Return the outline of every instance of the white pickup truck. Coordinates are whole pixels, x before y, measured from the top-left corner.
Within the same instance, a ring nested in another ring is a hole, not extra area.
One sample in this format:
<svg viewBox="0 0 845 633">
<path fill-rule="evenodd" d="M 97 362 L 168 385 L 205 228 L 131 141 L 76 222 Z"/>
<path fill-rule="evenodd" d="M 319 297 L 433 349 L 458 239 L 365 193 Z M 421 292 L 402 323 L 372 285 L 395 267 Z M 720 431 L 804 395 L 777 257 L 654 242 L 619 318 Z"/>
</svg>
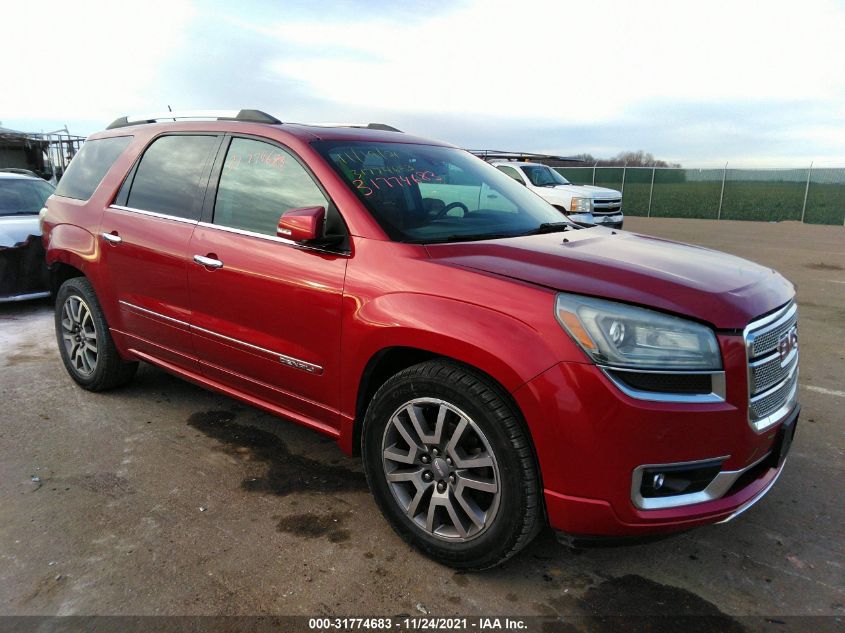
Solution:
<svg viewBox="0 0 845 633">
<path fill-rule="evenodd" d="M 537 194 L 555 207 L 575 222 L 598 224 L 613 228 L 621 228 L 623 224 L 622 195 L 620 191 L 588 185 L 580 185 L 571 183 L 558 172 L 544 164 L 516 161 L 491 161 L 492 165 Z"/>
</svg>

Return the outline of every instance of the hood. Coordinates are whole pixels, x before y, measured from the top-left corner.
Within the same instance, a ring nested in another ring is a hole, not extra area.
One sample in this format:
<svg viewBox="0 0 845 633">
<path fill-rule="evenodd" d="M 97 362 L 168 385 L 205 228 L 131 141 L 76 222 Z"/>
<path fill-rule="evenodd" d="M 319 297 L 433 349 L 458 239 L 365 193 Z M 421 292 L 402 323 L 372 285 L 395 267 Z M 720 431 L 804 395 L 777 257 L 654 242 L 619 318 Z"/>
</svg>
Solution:
<svg viewBox="0 0 845 633">
<path fill-rule="evenodd" d="M 40 236 L 41 232 L 39 226 L 39 217 L 36 213 L 35 215 L 12 216 L 0 216 L 0 248 L 10 248 L 23 243 L 31 236 Z"/>
<path fill-rule="evenodd" d="M 621 192 L 607 188 L 590 185 L 574 185 L 574 190 L 581 192 L 582 197 L 586 192 L 591 197 L 595 199 L 612 199 L 621 198 L 622 196 Z M 564 186 L 567 187 L 572 187 L 572 184 Z"/>
<path fill-rule="evenodd" d="M 588 185 L 567 184 L 569 185 L 557 185 L 553 187 L 540 187 L 532 186 L 532 189 L 542 197 L 559 197 L 568 199 L 571 197 L 585 197 L 595 199 L 618 199 L 623 196 L 619 191 Z"/>
<path fill-rule="evenodd" d="M 557 290 L 606 298 L 664 310 L 707 322 L 719 329 L 742 329 L 753 319 L 786 303 L 794 296 L 794 286 L 774 270 L 734 256 L 704 248 L 637 234 L 597 227 L 576 231 L 475 242 L 431 245 L 427 247 L 432 258 L 444 264 L 483 271 L 536 284 Z"/>
</svg>

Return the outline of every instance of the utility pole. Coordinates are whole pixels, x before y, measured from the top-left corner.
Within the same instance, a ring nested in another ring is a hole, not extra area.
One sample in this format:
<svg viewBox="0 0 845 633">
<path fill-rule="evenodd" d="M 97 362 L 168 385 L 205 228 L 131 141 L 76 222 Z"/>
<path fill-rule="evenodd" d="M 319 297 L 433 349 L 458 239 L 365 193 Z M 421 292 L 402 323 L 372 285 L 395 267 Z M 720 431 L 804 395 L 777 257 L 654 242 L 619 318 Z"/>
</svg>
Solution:
<svg viewBox="0 0 845 633">
<path fill-rule="evenodd" d="M 650 190 L 648 208 L 647 213 L 647 217 L 650 217 L 650 214 L 652 205 L 653 193 L 654 183 L 655 179 L 656 167 L 653 167 Z"/>
<path fill-rule="evenodd" d="M 812 160 L 808 169 L 805 191 L 801 215 L 801 222 L 804 223 L 806 209 L 807 205 L 809 188 L 810 184 L 811 174 L 813 166 Z"/>
<path fill-rule="evenodd" d="M 721 220 L 721 216 L 723 201 L 726 178 L 726 173 L 728 165 L 728 162 L 726 162 L 723 171 L 723 176 L 721 186 L 719 205 L 717 215 L 717 220 Z"/>
</svg>

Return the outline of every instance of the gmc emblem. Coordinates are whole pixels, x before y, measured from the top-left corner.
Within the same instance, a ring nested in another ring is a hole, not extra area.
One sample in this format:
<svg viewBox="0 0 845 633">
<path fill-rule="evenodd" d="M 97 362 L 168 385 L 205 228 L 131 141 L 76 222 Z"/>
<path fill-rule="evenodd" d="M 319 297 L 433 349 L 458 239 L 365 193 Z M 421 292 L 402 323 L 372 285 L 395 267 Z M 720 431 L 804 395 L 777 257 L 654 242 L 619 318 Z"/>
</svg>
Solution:
<svg viewBox="0 0 845 633">
<path fill-rule="evenodd" d="M 793 325 L 790 329 L 781 335 L 778 341 L 778 350 L 782 364 L 787 359 L 793 350 L 797 350 L 798 346 L 798 340 L 797 325 Z"/>
</svg>

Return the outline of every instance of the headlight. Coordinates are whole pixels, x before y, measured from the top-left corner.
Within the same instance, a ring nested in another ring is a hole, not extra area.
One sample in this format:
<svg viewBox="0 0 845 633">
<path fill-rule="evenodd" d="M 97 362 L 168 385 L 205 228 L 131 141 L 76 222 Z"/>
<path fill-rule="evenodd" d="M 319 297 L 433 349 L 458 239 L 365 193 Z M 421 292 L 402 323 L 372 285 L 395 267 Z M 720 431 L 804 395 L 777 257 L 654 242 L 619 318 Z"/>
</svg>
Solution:
<svg viewBox="0 0 845 633">
<path fill-rule="evenodd" d="M 721 370 L 722 364 L 718 344 L 713 331 L 704 325 L 650 310 L 610 301 L 568 294 L 558 294 L 556 302 L 556 317 L 571 337 L 597 364 L 640 369 L 705 370 Z"/>
<path fill-rule="evenodd" d="M 592 198 L 585 198 L 573 197 L 570 202 L 570 213 L 590 213 L 593 209 Z"/>
</svg>

